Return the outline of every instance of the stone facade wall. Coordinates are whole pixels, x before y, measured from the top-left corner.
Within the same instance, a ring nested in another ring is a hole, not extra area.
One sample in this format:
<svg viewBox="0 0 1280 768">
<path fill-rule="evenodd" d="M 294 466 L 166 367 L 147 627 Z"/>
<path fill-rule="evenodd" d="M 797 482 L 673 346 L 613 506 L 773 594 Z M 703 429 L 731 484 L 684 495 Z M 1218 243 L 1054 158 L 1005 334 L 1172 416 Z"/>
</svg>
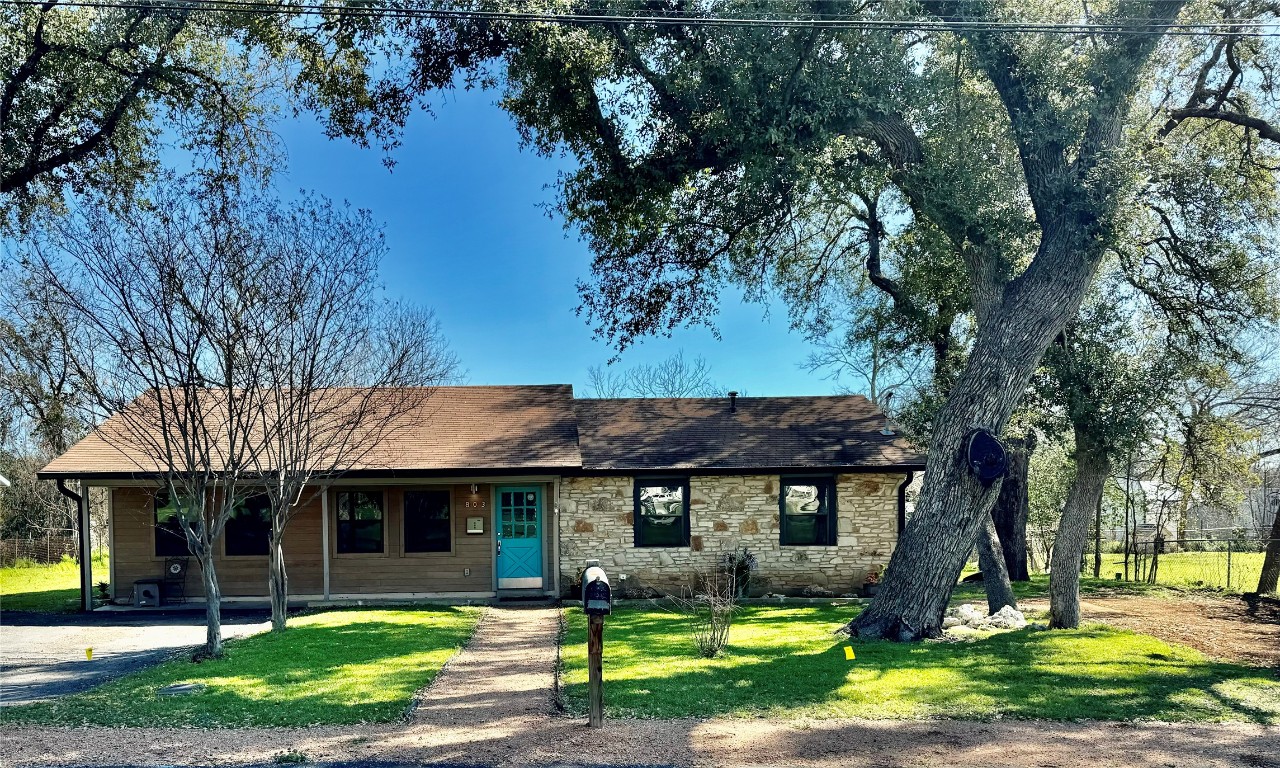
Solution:
<svg viewBox="0 0 1280 768">
<path fill-rule="evenodd" d="M 816 594 L 842 595 L 857 591 L 869 570 L 885 566 L 897 542 L 897 488 L 906 478 L 905 474 L 843 474 L 837 477 L 838 541 L 836 546 L 780 546 L 778 475 L 707 476 L 694 474 L 690 479 L 690 547 L 634 547 L 632 476 L 566 478 L 561 485 L 559 524 L 560 528 L 562 585 L 574 585 L 587 559 L 600 559 L 618 593 L 678 590 L 690 584 L 692 575 L 714 563 L 722 553 L 743 546 L 756 557 L 759 567 L 753 575 L 753 593 Z"/>
</svg>

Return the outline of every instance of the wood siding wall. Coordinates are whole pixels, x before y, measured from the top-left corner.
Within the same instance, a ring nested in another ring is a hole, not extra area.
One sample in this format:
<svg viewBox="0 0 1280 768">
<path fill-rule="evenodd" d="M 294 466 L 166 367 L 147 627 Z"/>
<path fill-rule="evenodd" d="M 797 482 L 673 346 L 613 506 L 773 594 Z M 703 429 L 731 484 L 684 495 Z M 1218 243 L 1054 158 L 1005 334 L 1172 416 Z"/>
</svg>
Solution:
<svg viewBox="0 0 1280 768">
<path fill-rule="evenodd" d="M 450 489 L 452 496 L 453 551 L 448 553 L 403 553 L 403 494 L 416 486 L 381 487 L 359 486 L 362 491 L 381 491 L 384 495 L 384 552 L 375 554 L 337 554 L 336 549 L 336 493 L 341 487 L 329 491 L 330 596 L 369 594 L 465 592 L 488 593 L 493 590 L 493 501 L 490 485 L 479 485 L 474 495 L 469 484 L 449 486 L 431 485 L 421 488 Z M 112 489 L 113 541 L 113 597 L 118 600 L 131 600 L 135 580 L 161 577 L 165 558 L 154 555 L 154 526 L 153 489 L 132 487 Z M 323 594 L 322 507 L 318 498 L 297 513 L 286 530 L 285 553 L 291 594 L 314 596 Z M 267 595 L 267 557 L 225 557 L 221 542 L 215 562 L 224 597 L 258 597 Z M 203 593 L 198 561 L 192 556 L 186 588 L 188 597 L 200 597 Z M 484 517 L 483 535 L 466 534 L 467 517 Z M 544 574 L 550 583 L 551 573 L 549 567 Z"/>
<path fill-rule="evenodd" d="M 338 554 L 336 550 L 336 504 L 333 494 L 330 499 L 331 595 L 443 592 L 490 592 L 493 588 L 493 546 L 492 501 L 489 485 L 479 485 L 476 495 L 471 494 L 470 485 L 440 486 L 421 486 L 435 490 L 445 487 L 452 491 L 453 552 L 449 553 L 403 553 L 403 501 L 405 491 L 414 490 L 414 486 L 384 488 L 358 487 L 361 491 L 382 490 L 384 494 L 384 552 L 377 554 Z M 484 535 L 466 535 L 466 517 L 484 517 Z M 467 503 L 476 504 L 483 503 L 483 507 L 467 507 Z M 470 568 L 470 576 L 463 575 Z"/>
<path fill-rule="evenodd" d="M 135 580 L 162 578 L 165 557 L 155 556 L 153 489 L 132 487 L 112 489 L 113 542 L 112 565 L 115 582 L 112 586 L 113 597 L 118 600 L 131 599 Z M 295 594 L 316 594 L 322 592 L 321 519 L 319 499 L 297 512 L 288 526 L 285 537 L 286 564 L 290 593 Z M 219 542 L 215 563 L 223 595 L 227 597 L 267 595 L 268 556 L 227 557 L 223 553 L 223 543 Z M 198 560 L 191 556 L 185 593 L 190 597 L 202 597 L 203 589 Z"/>
</svg>

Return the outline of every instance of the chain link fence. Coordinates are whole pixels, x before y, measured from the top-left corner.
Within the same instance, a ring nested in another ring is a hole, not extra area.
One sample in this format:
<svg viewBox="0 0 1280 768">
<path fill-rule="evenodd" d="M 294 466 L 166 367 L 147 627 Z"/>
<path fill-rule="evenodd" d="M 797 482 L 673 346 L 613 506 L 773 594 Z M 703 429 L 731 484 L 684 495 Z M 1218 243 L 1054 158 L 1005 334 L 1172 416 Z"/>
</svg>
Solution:
<svg viewBox="0 0 1280 768">
<path fill-rule="evenodd" d="M 1235 592 L 1251 592 L 1257 590 L 1266 550 L 1271 540 L 1250 538 L 1237 540 L 1183 538 L 1160 542 L 1139 542 L 1130 546 L 1128 554 L 1121 545 L 1108 552 L 1105 546 L 1099 560 L 1091 550 L 1082 559 L 1082 573 L 1093 576 L 1096 564 L 1099 578 L 1172 586 L 1213 589 Z"/>
<path fill-rule="evenodd" d="M 9 567 L 23 562 L 33 564 L 51 564 L 60 562 L 64 556 L 77 557 L 78 543 L 74 536 L 48 536 L 40 538 L 17 538 L 0 540 L 0 567 Z"/>
</svg>

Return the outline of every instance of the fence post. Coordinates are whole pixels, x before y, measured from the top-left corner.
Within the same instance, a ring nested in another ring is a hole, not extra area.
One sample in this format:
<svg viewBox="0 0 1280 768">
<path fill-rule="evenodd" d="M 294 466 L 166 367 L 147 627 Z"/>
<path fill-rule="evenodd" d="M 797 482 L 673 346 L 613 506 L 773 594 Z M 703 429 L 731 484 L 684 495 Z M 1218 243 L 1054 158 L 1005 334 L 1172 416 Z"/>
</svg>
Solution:
<svg viewBox="0 0 1280 768">
<path fill-rule="evenodd" d="M 1227 545 L 1227 560 L 1226 583 L 1226 588 L 1229 592 L 1231 588 L 1232 574 L 1232 559 L 1234 543 L 1232 540 L 1228 540 Z"/>
</svg>

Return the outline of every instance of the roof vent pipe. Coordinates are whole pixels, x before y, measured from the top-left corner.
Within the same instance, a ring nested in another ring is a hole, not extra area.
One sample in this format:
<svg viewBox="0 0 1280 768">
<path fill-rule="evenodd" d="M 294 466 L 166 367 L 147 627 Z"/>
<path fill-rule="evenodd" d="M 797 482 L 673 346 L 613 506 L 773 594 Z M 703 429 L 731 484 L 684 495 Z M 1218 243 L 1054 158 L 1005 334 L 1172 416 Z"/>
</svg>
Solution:
<svg viewBox="0 0 1280 768">
<path fill-rule="evenodd" d="M 729 403 L 729 411 L 732 413 L 736 413 L 736 400 L 738 395 L 738 391 L 728 391 Z"/>
</svg>

